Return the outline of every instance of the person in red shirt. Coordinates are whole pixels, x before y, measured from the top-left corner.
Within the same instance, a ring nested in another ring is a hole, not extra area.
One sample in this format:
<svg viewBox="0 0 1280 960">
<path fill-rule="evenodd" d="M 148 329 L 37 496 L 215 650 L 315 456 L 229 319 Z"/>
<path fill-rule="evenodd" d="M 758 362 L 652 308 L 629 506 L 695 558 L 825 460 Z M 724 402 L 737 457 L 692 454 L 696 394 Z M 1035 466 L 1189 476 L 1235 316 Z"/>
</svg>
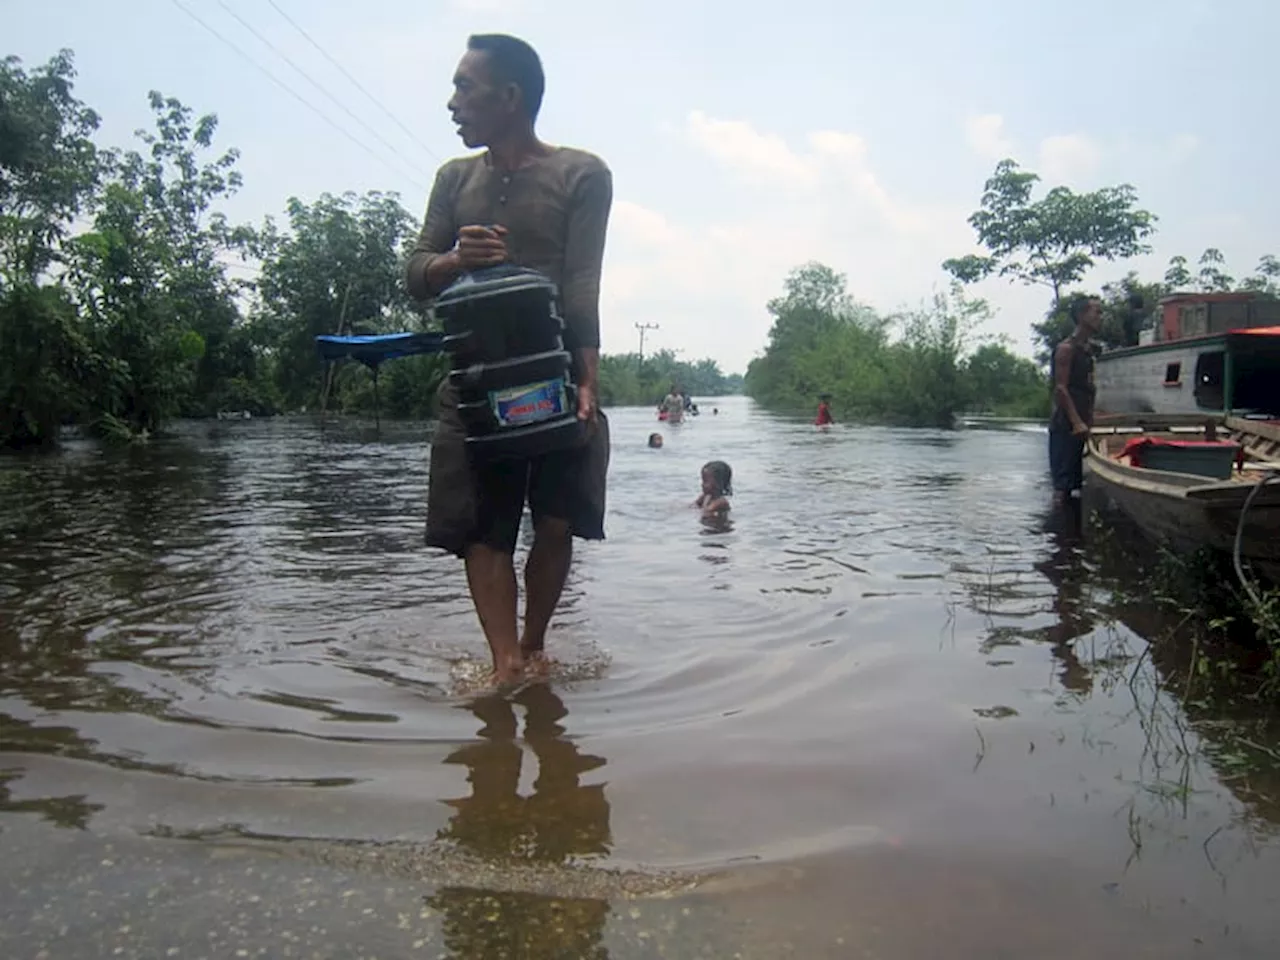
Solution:
<svg viewBox="0 0 1280 960">
<path fill-rule="evenodd" d="M 829 394 L 821 395 L 816 417 L 814 423 L 820 426 L 833 424 L 834 420 L 829 407 Z"/>
</svg>

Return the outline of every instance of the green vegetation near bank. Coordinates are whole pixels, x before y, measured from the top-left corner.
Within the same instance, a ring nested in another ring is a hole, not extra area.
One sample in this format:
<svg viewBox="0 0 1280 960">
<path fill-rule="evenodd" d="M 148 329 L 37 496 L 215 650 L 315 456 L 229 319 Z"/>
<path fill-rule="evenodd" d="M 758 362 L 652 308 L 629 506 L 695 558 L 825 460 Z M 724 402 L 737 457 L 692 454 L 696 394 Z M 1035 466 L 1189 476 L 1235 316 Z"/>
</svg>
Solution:
<svg viewBox="0 0 1280 960">
<path fill-rule="evenodd" d="M 637 354 L 607 355 L 602 357 L 600 368 L 600 400 L 604 406 L 655 405 L 665 397 L 673 383 L 694 399 L 742 393 L 742 375 L 725 375 L 713 359 L 704 359 L 694 363 L 678 360 L 674 352 L 663 350 L 642 358 Z"/>
<path fill-rule="evenodd" d="M 812 413 L 821 394 L 830 394 L 837 418 L 894 422 L 908 425 L 950 427 L 959 413 L 975 412 L 1014 417 L 1047 417 L 1049 397 L 1044 375 L 1032 361 L 1014 354 L 1000 342 L 980 342 L 981 326 L 991 313 L 984 301 L 968 299 L 958 285 L 917 308 L 885 316 L 850 297 L 844 276 L 824 264 L 810 263 L 795 269 L 786 281 L 784 293 L 767 305 L 774 319 L 765 353 L 750 364 L 745 379 L 745 392 L 765 405 L 798 413 Z"/>
</svg>

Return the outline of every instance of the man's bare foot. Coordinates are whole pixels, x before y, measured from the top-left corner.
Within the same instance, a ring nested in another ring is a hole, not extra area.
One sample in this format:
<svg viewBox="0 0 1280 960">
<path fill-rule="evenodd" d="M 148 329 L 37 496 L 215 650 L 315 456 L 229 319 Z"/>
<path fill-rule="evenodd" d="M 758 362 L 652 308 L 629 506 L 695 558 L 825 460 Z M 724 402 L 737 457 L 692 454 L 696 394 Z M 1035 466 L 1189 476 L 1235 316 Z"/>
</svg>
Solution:
<svg viewBox="0 0 1280 960">
<path fill-rule="evenodd" d="M 550 672 L 550 662 L 543 650 L 528 650 L 524 652 L 526 676 L 531 679 L 543 680 L 547 678 Z"/>
<path fill-rule="evenodd" d="M 500 661 L 495 661 L 494 667 L 489 679 L 489 685 L 499 689 L 508 688 L 518 685 L 525 679 L 525 662 L 523 657 L 517 656 L 504 658 Z"/>
</svg>

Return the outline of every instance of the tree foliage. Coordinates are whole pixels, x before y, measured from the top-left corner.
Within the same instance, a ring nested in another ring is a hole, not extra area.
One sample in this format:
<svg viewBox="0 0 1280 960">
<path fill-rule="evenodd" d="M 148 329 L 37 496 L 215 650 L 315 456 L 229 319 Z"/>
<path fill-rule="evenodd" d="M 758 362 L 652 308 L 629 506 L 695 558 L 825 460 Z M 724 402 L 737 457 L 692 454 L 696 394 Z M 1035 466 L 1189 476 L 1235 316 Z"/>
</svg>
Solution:
<svg viewBox="0 0 1280 960">
<path fill-rule="evenodd" d="M 6 288 L 19 283 L 33 283 L 55 262 L 77 216 L 92 202 L 101 171 L 100 155 L 91 138 L 99 124 L 99 115 L 73 96 L 74 66 L 71 52 L 63 49 L 44 66 L 27 73 L 16 56 L 0 60 L 0 285 Z"/>
<path fill-rule="evenodd" d="M 1270 253 L 1260 258 L 1253 275 L 1238 281 L 1228 271 L 1226 260 L 1219 249 L 1210 247 L 1204 250 L 1196 264 L 1197 270 L 1193 273 L 1188 259 L 1181 255 L 1172 256 L 1164 276 L 1164 286 L 1167 292 L 1199 292 L 1203 293 L 1250 292 L 1272 297 L 1280 297 L 1280 260 Z"/>
<path fill-rule="evenodd" d="M 830 394 L 838 416 L 926 426 L 952 426 L 957 414 L 971 407 L 985 409 L 1001 405 L 1006 412 L 1016 401 L 1005 389 L 993 394 L 993 380 L 972 377 L 964 355 L 990 313 L 984 301 L 967 299 L 958 286 L 914 309 L 883 317 L 848 294 L 845 276 L 820 263 L 808 263 L 796 269 L 785 281 L 784 294 L 767 304 L 774 319 L 765 353 L 750 364 L 745 379 L 746 393 L 766 405 L 798 413 L 811 413 L 821 394 Z M 1017 368 L 1017 360 L 1001 346 L 991 346 L 985 355 L 988 370 L 996 353 Z M 1019 368 L 1024 376 L 1029 361 Z M 1029 403 L 1024 394 L 1015 399 Z"/>
<path fill-rule="evenodd" d="M 1136 191 L 1128 183 L 1079 194 L 1064 186 L 1055 186 L 1039 199 L 1033 199 L 1033 188 L 1040 178 L 1034 173 L 1020 169 L 1013 160 L 1002 160 L 985 186 L 979 209 L 968 218 L 986 255 L 970 255 L 945 261 L 942 267 L 962 283 L 971 283 L 995 275 L 1051 288 L 1055 306 L 1061 302 L 1063 290 L 1080 281 L 1095 262 L 1122 259 L 1151 251 L 1145 241 L 1155 230 L 1156 216 L 1138 207 Z"/>
<path fill-rule="evenodd" d="M 1102 304 L 1102 326 L 1094 341 L 1106 349 L 1134 345 L 1139 342 L 1139 334 L 1153 322 L 1159 300 L 1166 294 L 1167 289 L 1163 283 L 1142 281 L 1137 273 L 1131 271 L 1119 281 L 1104 284 L 1100 290 L 1089 294 L 1098 297 Z M 1068 313 L 1068 300 L 1064 299 L 1062 303 L 1050 306 L 1042 320 L 1032 324 L 1033 340 L 1036 346 L 1036 361 L 1047 367 L 1055 346 L 1073 333 L 1074 325 Z"/>
<path fill-rule="evenodd" d="M 251 325 L 254 340 L 270 361 L 274 386 L 285 407 L 296 408 L 316 403 L 321 394 L 324 371 L 315 349 L 315 336 L 330 334 L 371 334 L 422 328 L 426 317 L 408 298 L 403 282 L 402 260 L 415 234 L 415 220 L 394 194 L 370 192 L 361 196 L 349 192 L 339 196 L 324 194 L 310 205 L 294 197 L 287 202 L 288 228 L 282 232 L 270 218 L 257 233 L 253 246 L 263 265 Z M 359 367 L 348 365 L 339 369 L 349 400 L 372 393 L 372 382 Z M 402 376 L 400 363 L 388 367 L 390 377 Z M 424 388 L 433 390 L 440 380 L 438 372 Z M 392 397 L 400 396 L 406 385 L 392 387 Z M 343 406 L 341 389 L 335 405 Z M 422 363 L 409 365 L 421 373 Z M 427 364 L 434 371 L 440 364 Z"/>
<path fill-rule="evenodd" d="M 999 416 L 1047 418 L 1050 414 L 1051 398 L 1044 373 L 1038 365 L 1029 359 L 1012 353 L 1004 343 L 992 341 L 983 344 L 963 361 L 962 376 L 967 383 L 969 410 Z"/>
<path fill-rule="evenodd" d="M 1246 292 L 1268 297 L 1280 297 L 1280 260 L 1270 254 L 1261 257 L 1253 275 L 1238 281 L 1230 272 L 1224 256 L 1217 248 L 1206 248 L 1195 265 L 1195 273 L 1187 258 L 1180 255 L 1172 257 L 1161 281 L 1145 281 L 1133 270 L 1120 280 L 1104 284 L 1095 294 L 1102 300 L 1103 326 L 1095 339 L 1104 349 L 1137 345 L 1142 332 L 1153 328 L 1158 321 L 1160 299 L 1175 293 L 1231 293 Z M 1033 334 L 1037 347 L 1037 360 L 1046 365 L 1054 347 L 1072 333 L 1073 326 L 1064 305 L 1056 308 L 1051 305 L 1043 320 L 1033 324 Z"/>
<path fill-rule="evenodd" d="M 725 376 L 715 360 L 707 358 L 694 362 L 680 360 L 674 351 L 661 350 L 642 358 L 634 353 L 601 357 L 599 395 L 603 406 L 638 405 L 655 405 L 665 397 L 673 384 L 679 385 L 686 395 L 695 399 L 733 394 L 741 390 L 741 377 Z"/>
</svg>

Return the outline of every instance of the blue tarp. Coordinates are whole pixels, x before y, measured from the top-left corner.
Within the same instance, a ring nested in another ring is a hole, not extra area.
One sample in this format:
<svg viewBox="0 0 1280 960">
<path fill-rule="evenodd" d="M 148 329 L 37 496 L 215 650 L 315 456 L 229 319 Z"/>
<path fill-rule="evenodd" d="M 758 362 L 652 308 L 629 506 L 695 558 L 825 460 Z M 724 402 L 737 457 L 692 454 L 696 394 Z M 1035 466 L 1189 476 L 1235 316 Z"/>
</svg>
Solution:
<svg viewBox="0 0 1280 960">
<path fill-rule="evenodd" d="M 417 354 L 441 352 L 444 348 L 443 343 L 444 335 L 438 332 L 420 333 L 403 332 L 394 334 L 347 336 L 324 335 L 316 337 L 316 343 L 320 356 L 326 361 L 334 361 L 350 357 L 374 369 L 384 361 Z"/>
</svg>

